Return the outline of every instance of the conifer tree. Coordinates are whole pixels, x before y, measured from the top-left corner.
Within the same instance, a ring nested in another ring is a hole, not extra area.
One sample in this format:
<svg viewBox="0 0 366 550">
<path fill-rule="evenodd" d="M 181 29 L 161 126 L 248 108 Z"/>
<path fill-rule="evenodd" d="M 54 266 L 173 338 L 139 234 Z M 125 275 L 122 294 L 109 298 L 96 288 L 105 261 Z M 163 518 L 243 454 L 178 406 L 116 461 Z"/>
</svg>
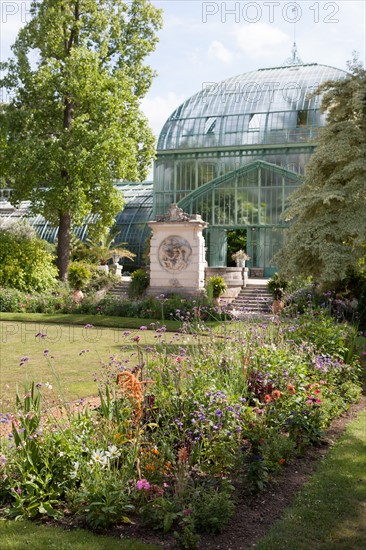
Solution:
<svg viewBox="0 0 366 550">
<path fill-rule="evenodd" d="M 344 79 L 324 83 L 315 93 L 322 94 L 321 112 L 327 112 L 327 124 L 320 132 L 317 149 L 307 165 L 303 184 L 290 197 L 290 205 L 285 214 L 286 221 L 294 220 L 288 232 L 287 241 L 282 251 L 272 260 L 280 266 L 281 273 L 289 277 L 297 275 L 312 276 L 320 283 L 329 284 L 341 281 L 345 278 L 348 268 L 358 269 L 364 265 L 366 250 L 366 72 L 355 58 L 348 64 L 349 72 Z"/>
</svg>

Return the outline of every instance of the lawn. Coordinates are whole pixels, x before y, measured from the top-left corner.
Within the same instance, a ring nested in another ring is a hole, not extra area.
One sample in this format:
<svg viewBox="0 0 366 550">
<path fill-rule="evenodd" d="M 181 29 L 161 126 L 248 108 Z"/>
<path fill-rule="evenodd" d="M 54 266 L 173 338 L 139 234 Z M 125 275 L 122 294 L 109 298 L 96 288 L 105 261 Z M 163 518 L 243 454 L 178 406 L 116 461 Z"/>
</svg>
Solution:
<svg viewBox="0 0 366 550">
<path fill-rule="evenodd" d="M 131 539 L 122 541 L 115 538 L 97 535 L 79 529 L 70 531 L 66 531 L 61 528 L 37 525 L 27 521 L 0 521 L 0 528 L 1 550 L 37 550 L 143 550 L 158 550 L 158 546 L 150 545 Z"/>
<path fill-rule="evenodd" d="M 358 550 L 366 548 L 366 411 L 363 411 L 356 420 L 349 425 L 344 435 L 331 450 L 328 456 L 320 465 L 317 471 L 303 488 L 295 499 L 291 507 L 286 510 L 281 520 L 275 523 L 267 536 L 255 545 L 256 550 L 283 550 L 284 548 L 300 550 Z"/>
<path fill-rule="evenodd" d="M 124 328 L 118 325 L 112 328 L 94 325 L 93 329 L 78 325 L 54 323 L 43 316 L 39 322 L 25 322 L 5 320 L 0 322 L 1 351 L 0 384 L 0 411 L 5 412 L 12 410 L 17 385 L 22 388 L 26 381 L 32 381 L 51 384 L 52 388 L 47 395 L 51 401 L 60 398 L 66 401 L 70 401 L 97 394 L 96 381 L 104 364 L 113 356 L 125 361 L 126 368 L 135 365 L 138 360 L 136 352 L 137 346 L 144 348 L 151 346 L 167 346 L 170 350 L 174 349 L 174 333 Z M 135 326 L 144 326 L 141 320 L 137 323 L 135 318 Z M 133 338 L 141 337 L 138 343 Z M 20 360 L 28 357 L 26 361 Z M 155 328 L 160 326 L 155 323 Z"/>
</svg>

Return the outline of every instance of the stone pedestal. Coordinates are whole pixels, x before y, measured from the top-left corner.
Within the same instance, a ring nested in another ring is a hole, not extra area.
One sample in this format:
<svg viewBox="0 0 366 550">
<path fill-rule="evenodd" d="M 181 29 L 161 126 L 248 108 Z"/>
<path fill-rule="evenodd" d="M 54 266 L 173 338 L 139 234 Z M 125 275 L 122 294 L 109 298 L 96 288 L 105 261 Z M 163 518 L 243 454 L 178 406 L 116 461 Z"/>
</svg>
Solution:
<svg viewBox="0 0 366 550">
<path fill-rule="evenodd" d="M 118 263 L 114 263 L 110 268 L 110 272 L 114 275 L 120 277 L 122 277 L 122 266 Z"/>
<path fill-rule="evenodd" d="M 166 216 L 158 216 L 156 220 L 148 223 L 153 232 L 150 251 L 150 285 L 146 293 L 153 295 L 177 293 L 188 295 L 196 295 L 203 291 L 205 282 L 205 269 L 206 265 L 205 254 L 205 243 L 202 232 L 208 224 L 202 220 L 201 216 L 185 214 L 176 204 L 172 204 Z"/>
</svg>

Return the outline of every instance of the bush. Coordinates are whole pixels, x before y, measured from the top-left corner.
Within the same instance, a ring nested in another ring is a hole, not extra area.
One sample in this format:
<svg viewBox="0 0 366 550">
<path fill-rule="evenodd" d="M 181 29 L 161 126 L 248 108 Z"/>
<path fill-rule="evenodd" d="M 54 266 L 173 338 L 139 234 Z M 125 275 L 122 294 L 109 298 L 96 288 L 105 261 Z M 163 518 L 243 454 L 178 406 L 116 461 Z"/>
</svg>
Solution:
<svg viewBox="0 0 366 550">
<path fill-rule="evenodd" d="M 132 273 L 131 278 L 131 282 L 129 288 L 129 298 L 136 298 L 143 295 L 144 292 L 149 285 L 150 280 L 149 279 L 149 275 L 142 269 L 138 269 Z"/>
<path fill-rule="evenodd" d="M 68 280 L 72 288 L 76 290 L 80 290 L 85 288 L 89 282 L 92 276 L 92 273 L 89 265 L 84 262 L 78 261 L 76 262 L 71 262 L 69 266 Z"/>
<path fill-rule="evenodd" d="M 0 285 L 24 291 L 43 291 L 52 288 L 56 282 L 57 270 L 53 263 L 53 257 L 47 250 L 47 244 L 39 238 L 31 238 L 15 231 L 12 229 L 0 229 Z"/>
</svg>

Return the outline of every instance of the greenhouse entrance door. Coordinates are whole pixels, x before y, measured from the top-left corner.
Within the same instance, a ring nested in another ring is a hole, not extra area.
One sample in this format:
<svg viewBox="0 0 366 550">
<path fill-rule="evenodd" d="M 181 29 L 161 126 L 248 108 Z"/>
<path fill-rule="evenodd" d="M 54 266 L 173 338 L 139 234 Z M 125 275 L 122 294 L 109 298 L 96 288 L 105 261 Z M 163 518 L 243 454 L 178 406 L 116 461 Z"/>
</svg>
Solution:
<svg viewBox="0 0 366 550">
<path fill-rule="evenodd" d="M 286 225 L 284 221 L 284 214 L 288 197 L 301 183 L 300 176 L 288 169 L 260 160 L 255 160 L 233 171 L 222 175 L 206 183 L 193 191 L 180 200 L 178 204 L 184 211 L 190 214 L 200 214 L 209 225 L 206 235 L 206 245 L 208 249 L 207 259 L 210 267 L 223 267 L 227 265 L 227 232 L 239 229 L 246 230 L 247 234 L 247 252 L 251 258 L 247 263 L 248 267 L 263 268 L 265 277 L 271 277 L 276 269 L 271 263 L 272 257 L 282 246 Z"/>
<path fill-rule="evenodd" d="M 276 267 L 272 263 L 272 256 L 281 248 L 283 241 L 283 229 L 279 229 L 271 227 L 262 227 L 254 226 L 247 229 L 247 252 L 251 259 L 245 264 L 249 267 L 255 267 L 264 269 L 264 277 L 268 278 L 273 276 L 276 271 Z"/>
</svg>

